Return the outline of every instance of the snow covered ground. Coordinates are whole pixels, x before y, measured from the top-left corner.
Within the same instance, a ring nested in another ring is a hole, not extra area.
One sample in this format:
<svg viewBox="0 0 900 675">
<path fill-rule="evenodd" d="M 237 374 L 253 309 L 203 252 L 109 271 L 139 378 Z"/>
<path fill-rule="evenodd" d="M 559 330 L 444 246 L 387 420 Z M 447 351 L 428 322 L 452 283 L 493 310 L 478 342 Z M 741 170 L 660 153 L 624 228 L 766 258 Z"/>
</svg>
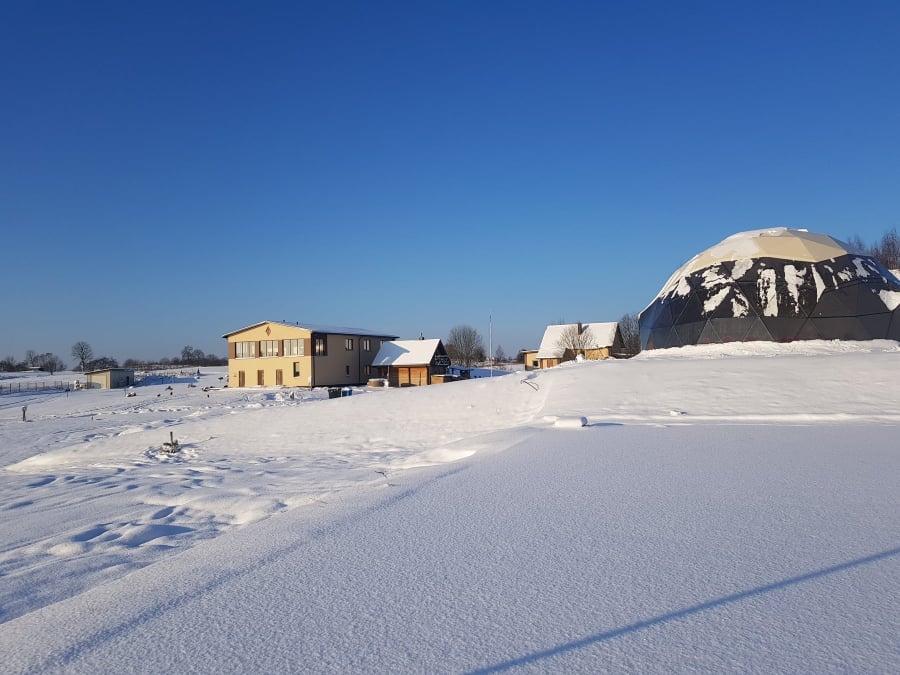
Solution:
<svg viewBox="0 0 900 675">
<path fill-rule="evenodd" d="M 0 670 L 7 672 L 837 672 L 900 672 L 900 348 L 892 341 L 860 343 L 751 344 L 650 351 L 633 360 L 584 363 L 424 388 L 355 390 L 351 397 L 329 400 L 323 391 L 217 388 L 221 370 L 135 387 L 133 398 L 115 390 L 0 395 Z M 180 445 L 177 454 L 163 452 L 171 433 Z"/>
</svg>

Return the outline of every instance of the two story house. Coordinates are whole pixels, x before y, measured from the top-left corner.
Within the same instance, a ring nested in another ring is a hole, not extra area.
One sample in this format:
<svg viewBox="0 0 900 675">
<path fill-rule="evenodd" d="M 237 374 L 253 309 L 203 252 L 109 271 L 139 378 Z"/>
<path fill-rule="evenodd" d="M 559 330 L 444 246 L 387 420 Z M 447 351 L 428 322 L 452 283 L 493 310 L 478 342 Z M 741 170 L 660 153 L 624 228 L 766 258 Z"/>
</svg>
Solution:
<svg viewBox="0 0 900 675">
<path fill-rule="evenodd" d="M 397 336 L 364 329 L 271 321 L 262 322 L 227 333 L 222 336 L 228 343 L 228 382 L 230 387 L 269 386 L 306 387 L 355 385 L 364 384 L 372 373 L 372 363 L 383 342 L 394 340 Z"/>
</svg>

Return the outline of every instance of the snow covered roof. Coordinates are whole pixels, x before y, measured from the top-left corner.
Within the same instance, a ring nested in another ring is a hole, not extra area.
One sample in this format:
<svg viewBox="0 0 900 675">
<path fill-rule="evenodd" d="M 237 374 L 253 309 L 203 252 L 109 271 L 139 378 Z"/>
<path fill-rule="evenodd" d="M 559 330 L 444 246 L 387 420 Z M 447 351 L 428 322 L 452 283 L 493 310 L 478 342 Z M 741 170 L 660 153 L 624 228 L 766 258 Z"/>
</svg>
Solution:
<svg viewBox="0 0 900 675">
<path fill-rule="evenodd" d="M 562 339 L 567 331 L 573 328 L 577 328 L 578 324 L 556 324 L 547 326 L 538 351 L 537 358 L 541 359 L 550 358 L 561 358 L 564 354 L 565 348 L 560 345 Z M 597 349 L 611 347 L 614 341 L 618 322 L 607 322 L 605 323 L 593 323 L 581 324 L 583 331 L 590 331 L 590 343 L 585 345 L 585 349 Z"/>
<path fill-rule="evenodd" d="M 305 329 L 317 333 L 323 333 L 345 335 L 389 337 L 395 337 L 389 333 L 375 331 L 367 329 L 319 324 L 313 324 L 302 322 L 291 323 L 291 322 L 266 320 L 229 332 L 221 337 L 226 338 L 232 335 L 267 324 L 275 324 L 285 326 Z"/>
<path fill-rule="evenodd" d="M 413 340 L 396 340 L 382 343 L 381 347 L 376 355 L 372 365 L 377 366 L 407 366 L 427 364 L 431 362 L 441 343 L 440 339 L 417 339 Z"/>
<path fill-rule="evenodd" d="M 686 276 L 693 272 L 724 261 L 732 261 L 766 257 L 807 262 L 819 262 L 839 257 L 848 253 L 855 253 L 848 244 L 823 234 L 812 233 L 804 229 L 791 229 L 783 227 L 740 232 L 730 236 L 712 247 L 695 256 L 672 276 Z"/>
</svg>

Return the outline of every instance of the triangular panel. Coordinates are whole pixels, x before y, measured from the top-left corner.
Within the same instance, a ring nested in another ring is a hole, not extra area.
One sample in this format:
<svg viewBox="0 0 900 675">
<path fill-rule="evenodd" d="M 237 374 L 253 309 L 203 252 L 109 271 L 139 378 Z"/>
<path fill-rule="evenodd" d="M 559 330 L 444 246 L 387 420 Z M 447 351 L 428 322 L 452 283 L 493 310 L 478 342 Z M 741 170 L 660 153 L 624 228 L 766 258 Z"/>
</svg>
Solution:
<svg viewBox="0 0 900 675">
<path fill-rule="evenodd" d="M 796 339 L 799 331 L 807 320 L 802 318 L 763 317 L 762 320 L 767 330 L 772 336 L 773 341 L 782 342 L 790 342 Z"/>
<path fill-rule="evenodd" d="M 753 321 L 758 321 L 757 317 L 751 318 L 718 318 L 710 319 L 709 322 L 714 328 L 719 337 L 721 342 L 725 343 L 729 342 L 744 341 L 746 335 L 751 326 Z"/>
<path fill-rule="evenodd" d="M 858 317 L 858 320 L 863 328 L 867 337 L 862 339 L 870 340 L 871 339 L 883 339 L 887 338 L 890 324 L 891 314 L 887 312 L 879 314 L 870 314 Z"/>
<path fill-rule="evenodd" d="M 764 323 L 760 318 L 756 317 L 748 320 L 748 330 L 743 339 L 745 341 L 772 341 L 773 337 Z"/>
<path fill-rule="evenodd" d="M 857 317 L 824 317 L 820 318 L 812 318 L 808 320 L 814 324 L 821 339 L 830 340 L 863 340 L 867 339 L 867 332 Z"/>
<path fill-rule="evenodd" d="M 861 284 L 859 290 L 857 302 L 857 315 L 881 314 L 888 311 L 884 302 L 878 293 L 878 289 L 866 284 Z"/>
<path fill-rule="evenodd" d="M 702 331 L 698 340 L 698 344 L 722 343 L 722 341 L 711 322 L 707 322 Z"/>
<path fill-rule="evenodd" d="M 858 302 L 859 283 L 851 283 L 834 290 L 824 291 L 811 315 L 812 318 L 823 317 L 842 317 L 855 316 Z"/>
<path fill-rule="evenodd" d="M 697 297 L 696 292 L 692 292 L 688 297 L 685 305 L 682 311 L 675 319 L 675 325 L 698 322 L 705 319 L 702 305 Z"/>
<path fill-rule="evenodd" d="M 677 338 L 673 337 L 673 341 L 677 339 L 679 346 L 684 345 L 692 345 L 697 344 L 701 333 L 705 325 L 705 321 L 699 321 L 686 324 L 680 324 L 675 326 L 673 330 L 673 335 L 677 335 Z"/>
</svg>

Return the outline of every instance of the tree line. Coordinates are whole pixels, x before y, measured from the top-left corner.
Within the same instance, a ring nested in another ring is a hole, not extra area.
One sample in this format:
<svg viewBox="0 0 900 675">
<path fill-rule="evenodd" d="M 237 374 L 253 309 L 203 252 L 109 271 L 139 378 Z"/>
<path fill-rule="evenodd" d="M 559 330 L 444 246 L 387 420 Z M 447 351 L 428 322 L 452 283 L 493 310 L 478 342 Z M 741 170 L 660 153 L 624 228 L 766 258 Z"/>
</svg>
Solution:
<svg viewBox="0 0 900 675">
<path fill-rule="evenodd" d="M 142 360 L 130 358 L 123 362 L 122 367 L 146 370 L 179 366 L 216 366 L 227 365 L 227 359 L 219 357 L 214 354 L 206 354 L 201 350 L 188 345 L 183 348 L 180 355 L 172 357 L 163 357 L 157 360 Z M 0 372 L 16 372 L 34 370 L 53 373 L 67 369 L 67 364 L 57 355 L 50 353 L 38 353 L 33 350 L 27 350 L 23 360 L 18 360 L 11 355 L 0 359 Z M 120 367 L 116 358 L 104 356 L 95 357 L 92 347 L 85 341 L 78 341 L 71 347 L 71 354 L 77 370 L 84 372 Z"/>
<path fill-rule="evenodd" d="M 873 244 L 866 244 L 859 235 L 854 235 L 847 240 L 850 249 L 871 257 L 878 261 L 889 270 L 900 270 L 900 236 L 897 232 L 896 228 L 892 228 Z"/>
</svg>

